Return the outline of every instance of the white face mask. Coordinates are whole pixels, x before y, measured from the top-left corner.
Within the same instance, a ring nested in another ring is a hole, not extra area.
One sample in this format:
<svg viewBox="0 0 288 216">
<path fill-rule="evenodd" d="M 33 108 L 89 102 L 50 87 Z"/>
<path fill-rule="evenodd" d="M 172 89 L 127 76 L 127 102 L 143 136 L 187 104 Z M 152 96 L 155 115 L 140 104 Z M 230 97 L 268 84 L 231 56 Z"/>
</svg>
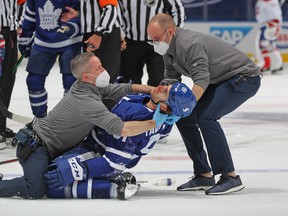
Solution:
<svg viewBox="0 0 288 216">
<path fill-rule="evenodd" d="M 110 76 L 106 70 L 105 70 L 102 72 L 97 76 L 96 76 L 92 74 L 89 74 L 95 77 L 95 86 L 102 88 L 107 86 L 109 85 L 110 77 Z"/>
<path fill-rule="evenodd" d="M 166 37 L 168 32 L 167 31 L 162 41 L 154 41 L 153 43 L 154 51 L 160 55 L 162 55 L 166 54 L 169 48 L 169 44 L 168 44 L 165 42 L 164 41 Z"/>
</svg>

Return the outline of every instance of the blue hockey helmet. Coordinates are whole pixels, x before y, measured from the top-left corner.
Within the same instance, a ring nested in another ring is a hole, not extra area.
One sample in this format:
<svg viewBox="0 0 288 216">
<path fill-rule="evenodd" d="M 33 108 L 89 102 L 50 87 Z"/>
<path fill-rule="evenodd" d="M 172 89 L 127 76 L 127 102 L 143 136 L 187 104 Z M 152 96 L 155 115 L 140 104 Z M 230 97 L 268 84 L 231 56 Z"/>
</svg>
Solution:
<svg viewBox="0 0 288 216">
<path fill-rule="evenodd" d="M 169 93 L 168 104 L 171 108 L 173 114 L 179 117 L 185 117 L 189 116 L 196 105 L 196 98 L 195 96 L 189 87 L 183 83 L 180 83 L 178 80 L 174 79 L 165 79 L 161 81 L 160 85 L 168 85 L 172 84 L 172 86 Z"/>
</svg>

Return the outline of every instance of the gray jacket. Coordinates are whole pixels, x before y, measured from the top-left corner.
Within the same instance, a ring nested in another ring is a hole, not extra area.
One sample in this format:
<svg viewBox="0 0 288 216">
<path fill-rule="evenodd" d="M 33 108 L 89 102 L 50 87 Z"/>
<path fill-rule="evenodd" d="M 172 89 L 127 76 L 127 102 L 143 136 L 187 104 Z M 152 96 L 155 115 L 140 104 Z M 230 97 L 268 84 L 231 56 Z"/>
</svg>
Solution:
<svg viewBox="0 0 288 216">
<path fill-rule="evenodd" d="M 171 41 L 167 54 L 164 55 L 165 71 L 165 78 L 174 78 L 179 79 L 183 75 L 191 77 L 194 83 L 200 86 L 205 90 L 209 84 L 218 84 L 228 79 L 237 74 L 241 74 L 253 77 L 259 75 L 260 73 L 259 67 L 249 58 L 244 53 L 219 39 L 215 37 L 205 34 L 181 28 L 177 28 L 175 35 Z"/>
<path fill-rule="evenodd" d="M 45 146 L 54 157 L 57 157 L 78 144 L 82 140 L 84 139 L 93 128 L 96 125 L 104 129 L 109 133 L 120 136 L 124 123 L 118 116 L 110 112 L 102 102 L 102 99 L 112 99 L 119 100 L 124 96 L 132 93 L 132 85 L 128 84 L 111 84 L 107 87 L 103 88 L 99 88 L 93 85 L 81 82 L 75 82 L 68 93 L 64 96 L 54 109 L 50 111 L 46 117 L 42 119 L 38 119 L 33 126 L 34 129 L 45 144 Z"/>
</svg>

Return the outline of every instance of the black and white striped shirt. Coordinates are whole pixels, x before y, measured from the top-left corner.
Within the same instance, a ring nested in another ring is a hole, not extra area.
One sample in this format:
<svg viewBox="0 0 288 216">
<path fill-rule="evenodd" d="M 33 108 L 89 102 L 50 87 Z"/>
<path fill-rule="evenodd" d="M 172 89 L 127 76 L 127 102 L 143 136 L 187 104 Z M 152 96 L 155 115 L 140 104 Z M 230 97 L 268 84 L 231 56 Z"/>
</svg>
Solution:
<svg viewBox="0 0 288 216">
<path fill-rule="evenodd" d="M 18 14 L 19 11 L 22 11 L 23 5 L 20 5 L 18 9 L 17 0 L 0 0 L 0 10 L 1 8 L 0 25 L 2 27 L 9 27 L 11 31 L 16 30 L 19 28 L 19 20 L 20 18 Z"/>
<path fill-rule="evenodd" d="M 184 23 L 185 15 L 184 8 L 180 0 L 119 0 L 119 5 L 120 5 L 123 23 L 123 30 L 127 38 L 136 41 L 147 41 L 148 39 L 147 30 L 147 26 L 152 17 L 159 13 L 166 13 L 170 14 L 173 18 L 175 22 L 178 27 L 183 27 Z"/>
<path fill-rule="evenodd" d="M 80 16 L 81 24 L 83 33 L 91 33 L 93 32 L 97 34 L 102 35 L 110 34 L 114 26 L 115 27 L 119 27 L 121 26 L 120 21 L 121 23 L 120 14 L 120 10 L 118 6 L 118 1 L 116 0 L 79 0 L 81 1 Z"/>
</svg>

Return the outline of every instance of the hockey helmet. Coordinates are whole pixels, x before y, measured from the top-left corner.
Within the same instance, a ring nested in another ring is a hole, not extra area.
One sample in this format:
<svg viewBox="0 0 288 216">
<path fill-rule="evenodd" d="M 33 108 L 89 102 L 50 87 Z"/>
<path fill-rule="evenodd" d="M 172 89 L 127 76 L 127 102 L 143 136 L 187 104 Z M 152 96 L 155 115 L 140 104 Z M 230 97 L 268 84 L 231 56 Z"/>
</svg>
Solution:
<svg viewBox="0 0 288 216">
<path fill-rule="evenodd" d="M 164 85 L 168 86 L 168 85 L 172 84 L 172 86 L 169 93 L 169 97 L 167 103 L 171 108 L 173 114 L 179 117 L 185 117 L 189 116 L 196 105 L 196 98 L 195 96 L 189 87 L 183 83 L 180 83 L 178 80 L 174 79 L 165 79 L 161 81 L 160 85 Z"/>
</svg>

